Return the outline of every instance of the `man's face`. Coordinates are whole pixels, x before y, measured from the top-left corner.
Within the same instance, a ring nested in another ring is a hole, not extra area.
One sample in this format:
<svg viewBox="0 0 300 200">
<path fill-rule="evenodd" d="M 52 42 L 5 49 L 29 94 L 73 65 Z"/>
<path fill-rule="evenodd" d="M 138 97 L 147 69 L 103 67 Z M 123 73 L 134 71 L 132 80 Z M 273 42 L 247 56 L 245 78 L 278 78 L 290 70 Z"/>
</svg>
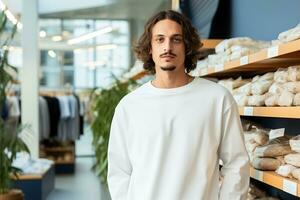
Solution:
<svg viewBox="0 0 300 200">
<path fill-rule="evenodd" d="M 183 39 L 182 28 L 177 22 L 167 19 L 158 22 L 153 26 L 152 31 L 151 45 L 151 49 L 150 53 L 152 54 L 152 58 L 155 64 L 156 72 L 163 71 L 169 71 L 184 72 L 185 51 L 185 47 Z"/>
</svg>

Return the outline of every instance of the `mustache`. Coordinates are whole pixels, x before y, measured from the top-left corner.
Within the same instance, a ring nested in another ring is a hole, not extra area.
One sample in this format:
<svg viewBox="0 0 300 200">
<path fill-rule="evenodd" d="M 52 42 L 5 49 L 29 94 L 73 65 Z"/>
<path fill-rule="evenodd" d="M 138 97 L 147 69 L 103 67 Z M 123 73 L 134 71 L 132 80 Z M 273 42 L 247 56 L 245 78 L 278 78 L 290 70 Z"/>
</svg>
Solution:
<svg viewBox="0 0 300 200">
<path fill-rule="evenodd" d="M 168 52 L 166 52 L 160 55 L 161 58 L 169 56 L 176 57 L 176 54 L 175 54 L 170 51 Z"/>
</svg>

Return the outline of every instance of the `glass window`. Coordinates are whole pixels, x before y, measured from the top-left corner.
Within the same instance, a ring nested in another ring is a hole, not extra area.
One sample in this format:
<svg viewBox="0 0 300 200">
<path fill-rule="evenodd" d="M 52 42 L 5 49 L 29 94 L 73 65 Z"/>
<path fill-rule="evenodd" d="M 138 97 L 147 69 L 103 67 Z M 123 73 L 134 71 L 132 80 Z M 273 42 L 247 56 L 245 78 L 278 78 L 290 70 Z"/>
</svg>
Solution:
<svg viewBox="0 0 300 200">
<path fill-rule="evenodd" d="M 83 88 L 104 87 L 108 85 L 113 81 L 112 74 L 119 76 L 129 68 L 130 62 L 129 22 L 125 20 L 71 20 L 49 19 L 40 19 L 40 30 L 46 32 L 41 39 L 45 45 L 41 45 L 41 60 L 42 74 L 41 85 L 48 87 L 62 87 L 67 83 L 72 85 L 76 88 Z M 94 37 L 75 44 L 69 44 L 69 40 L 90 33 L 102 30 L 106 30 L 105 32 Z M 54 40 L 52 36 L 60 36 L 59 40 Z"/>
</svg>

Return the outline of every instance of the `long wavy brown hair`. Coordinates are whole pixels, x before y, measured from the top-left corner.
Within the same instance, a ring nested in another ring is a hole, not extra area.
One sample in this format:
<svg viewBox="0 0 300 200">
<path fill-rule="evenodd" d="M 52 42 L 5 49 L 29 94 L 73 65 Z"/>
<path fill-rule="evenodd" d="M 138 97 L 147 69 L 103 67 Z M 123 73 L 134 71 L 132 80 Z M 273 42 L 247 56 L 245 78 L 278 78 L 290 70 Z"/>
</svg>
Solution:
<svg viewBox="0 0 300 200">
<path fill-rule="evenodd" d="M 200 39 L 197 29 L 193 27 L 190 21 L 186 17 L 179 13 L 175 11 L 171 10 L 165 10 L 167 11 L 162 11 L 151 17 L 144 27 L 144 32 L 141 36 L 138 41 L 134 46 L 134 50 L 137 58 L 141 60 L 144 64 L 143 65 L 144 69 L 151 72 L 153 74 L 155 74 L 155 64 L 152 58 L 152 54 L 150 54 L 151 47 L 152 29 L 155 24 L 160 21 L 166 19 L 172 20 L 176 22 L 181 25 L 182 29 L 185 48 L 185 61 L 184 63 L 187 74 L 194 69 L 195 69 L 199 54 L 199 50 L 202 45 Z"/>
</svg>

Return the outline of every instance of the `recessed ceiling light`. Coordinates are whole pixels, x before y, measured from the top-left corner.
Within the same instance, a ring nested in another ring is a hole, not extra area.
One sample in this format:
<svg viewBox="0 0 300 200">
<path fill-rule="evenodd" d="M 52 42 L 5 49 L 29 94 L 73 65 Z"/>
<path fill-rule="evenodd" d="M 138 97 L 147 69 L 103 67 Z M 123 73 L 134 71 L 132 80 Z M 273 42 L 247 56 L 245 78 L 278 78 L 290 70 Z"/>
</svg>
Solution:
<svg viewBox="0 0 300 200">
<path fill-rule="evenodd" d="M 48 51 L 48 55 L 53 58 L 57 57 L 56 56 L 56 54 L 53 50 L 49 50 L 51 51 Z"/>
<path fill-rule="evenodd" d="M 47 35 L 46 31 L 42 30 L 39 32 L 39 36 L 42 38 L 45 38 Z"/>
<path fill-rule="evenodd" d="M 62 36 L 58 35 L 57 36 L 53 36 L 52 39 L 52 41 L 57 42 L 62 40 Z"/>
</svg>

